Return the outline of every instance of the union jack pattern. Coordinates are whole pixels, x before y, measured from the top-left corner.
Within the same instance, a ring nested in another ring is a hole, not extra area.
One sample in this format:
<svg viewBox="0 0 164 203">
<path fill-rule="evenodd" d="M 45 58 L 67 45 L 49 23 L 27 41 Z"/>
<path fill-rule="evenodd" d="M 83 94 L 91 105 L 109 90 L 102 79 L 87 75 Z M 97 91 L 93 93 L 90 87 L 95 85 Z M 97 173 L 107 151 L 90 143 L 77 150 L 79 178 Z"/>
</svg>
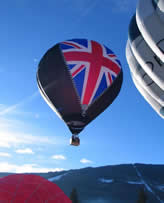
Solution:
<svg viewBox="0 0 164 203">
<path fill-rule="evenodd" d="M 74 39 L 72 40 L 68 40 L 60 43 L 60 47 L 63 53 L 64 57 L 73 79 L 79 96 L 80 98 L 81 104 L 89 105 L 97 99 L 113 82 L 121 71 L 121 65 L 115 54 L 111 50 L 105 46 L 98 43 L 92 40 L 80 39 Z"/>
</svg>

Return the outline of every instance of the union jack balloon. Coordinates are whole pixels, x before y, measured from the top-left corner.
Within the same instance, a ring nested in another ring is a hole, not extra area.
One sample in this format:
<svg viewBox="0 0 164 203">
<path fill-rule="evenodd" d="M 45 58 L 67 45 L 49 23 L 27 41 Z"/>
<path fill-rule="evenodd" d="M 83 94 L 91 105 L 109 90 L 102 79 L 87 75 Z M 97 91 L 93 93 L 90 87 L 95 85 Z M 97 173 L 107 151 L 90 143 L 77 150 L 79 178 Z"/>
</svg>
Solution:
<svg viewBox="0 0 164 203">
<path fill-rule="evenodd" d="M 42 96 L 48 104 L 67 125 L 72 133 L 76 135 L 82 131 L 86 125 L 94 119 L 108 107 L 115 99 L 120 91 L 123 79 L 123 74 L 120 62 L 112 50 L 101 44 L 93 40 L 81 39 L 73 39 L 71 40 L 67 40 L 59 43 L 47 51 L 40 61 L 37 73 L 37 83 Z"/>
</svg>

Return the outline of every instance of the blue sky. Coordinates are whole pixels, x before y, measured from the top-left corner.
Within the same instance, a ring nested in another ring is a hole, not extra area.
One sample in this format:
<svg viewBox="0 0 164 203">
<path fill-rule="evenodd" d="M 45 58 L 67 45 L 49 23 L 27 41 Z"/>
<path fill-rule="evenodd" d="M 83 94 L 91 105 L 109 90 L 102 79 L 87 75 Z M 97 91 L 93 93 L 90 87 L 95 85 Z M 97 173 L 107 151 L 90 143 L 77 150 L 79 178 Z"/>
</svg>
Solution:
<svg viewBox="0 0 164 203">
<path fill-rule="evenodd" d="M 0 171 L 15 172 L 42 172 L 73 169 L 91 166 L 96 167 L 100 166 L 127 163 L 140 163 L 163 164 L 164 160 L 163 154 L 164 136 L 162 127 L 163 121 L 153 110 L 140 94 L 133 84 L 130 74 L 125 55 L 125 48 L 128 35 L 128 26 L 131 18 L 135 11 L 137 0 L 123 0 L 85 0 L 81 1 L 75 0 L 49 0 L 45 1 L 41 0 L 16 0 L 12 1 L 6 0 L 1 3 L 0 11 L 1 15 L 0 22 L 1 27 L 0 40 L 1 47 L 0 62 L 0 161 Z M 74 38 L 83 38 L 92 39 L 104 44 L 113 50 L 121 61 L 124 74 L 124 81 L 120 94 L 109 108 L 84 129 L 80 135 L 81 141 L 81 147 L 73 147 L 69 146 L 69 139 L 71 134 L 67 127 L 56 115 L 45 102 L 39 93 L 36 81 L 36 72 L 39 61 L 45 52 L 51 47 L 58 42 Z"/>
</svg>

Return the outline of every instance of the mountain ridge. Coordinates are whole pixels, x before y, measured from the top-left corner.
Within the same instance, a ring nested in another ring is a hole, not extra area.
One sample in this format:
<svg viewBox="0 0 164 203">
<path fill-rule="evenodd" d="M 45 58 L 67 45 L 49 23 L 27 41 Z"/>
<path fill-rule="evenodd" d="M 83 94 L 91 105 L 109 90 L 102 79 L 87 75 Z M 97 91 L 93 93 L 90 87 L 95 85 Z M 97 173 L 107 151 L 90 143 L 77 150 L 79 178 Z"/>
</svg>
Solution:
<svg viewBox="0 0 164 203">
<path fill-rule="evenodd" d="M 106 202 L 113 203 L 136 203 L 141 188 L 144 189 L 146 195 L 148 199 L 146 203 L 164 203 L 164 165 L 160 164 L 144 164 L 136 163 L 132 164 L 127 164 L 111 165 L 96 167 L 89 167 L 78 169 L 74 169 L 66 170 L 58 172 L 38 173 L 29 173 L 39 175 L 53 182 L 59 186 L 63 190 L 67 196 L 69 196 L 73 188 L 77 188 L 78 195 L 81 203 L 108 203 Z M 2 173 L 0 173 L 0 177 L 2 177 Z"/>
</svg>

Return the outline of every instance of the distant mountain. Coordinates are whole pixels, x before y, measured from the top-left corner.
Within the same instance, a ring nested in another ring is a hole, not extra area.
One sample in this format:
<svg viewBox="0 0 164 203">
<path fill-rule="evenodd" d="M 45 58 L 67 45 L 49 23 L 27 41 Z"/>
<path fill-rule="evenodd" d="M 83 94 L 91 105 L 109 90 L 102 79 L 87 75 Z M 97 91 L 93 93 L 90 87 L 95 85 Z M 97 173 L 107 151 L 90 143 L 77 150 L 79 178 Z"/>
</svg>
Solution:
<svg viewBox="0 0 164 203">
<path fill-rule="evenodd" d="M 134 164 L 124 164 L 122 165 L 106 166 L 94 168 L 85 168 L 81 169 L 64 171 L 60 172 L 51 172 L 47 173 L 37 174 L 55 183 L 64 191 L 67 196 L 69 196 L 73 188 L 76 187 L 80 201 L 80 203 L 137 203 L 138 194 L 141 188 L 144 188 L 148 199 L 146 203 L 164 203 L 164 165 L 156 165 Z"/>
</svg>

